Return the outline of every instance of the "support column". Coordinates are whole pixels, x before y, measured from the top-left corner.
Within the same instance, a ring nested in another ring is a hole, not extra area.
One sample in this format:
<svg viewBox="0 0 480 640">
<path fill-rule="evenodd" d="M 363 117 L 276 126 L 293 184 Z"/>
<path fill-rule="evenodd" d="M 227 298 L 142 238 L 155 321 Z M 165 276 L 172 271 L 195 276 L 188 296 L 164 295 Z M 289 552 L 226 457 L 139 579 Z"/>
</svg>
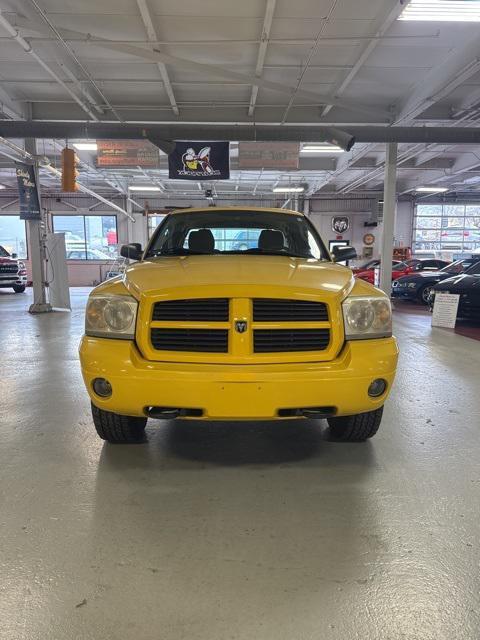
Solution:
<svg viewBox="0 0 480 640">
<path fill-rule="evenodd" d="M 393 254 L 393 244 L 396 204 L 396 185 L 397 163 L 397 143 L 388 143 L 386 150 L 385 177 L 384 182 L 383 228 L 381 243 L 381 254 L 380 287 L 389 297 L 391 293 L 392 264 Z"/>
<path fill-rule="evenodd" d="M 51 305 L 47 302 L 47 298 L 45 280 L 45 249 L 46 215 L 42 208 L 39 178 L 38 165 L 35 159 L 34 167 L 41 215 L 41 220 L 28 220 L 27 222 L 30 247 L 30 257 L 32 273 L 33 293 L 33 302 L 29 309 L 29 313 L 43 313 L 52 311 Z M 25 139 L 25 150 L 36 159 L 36 146 L 34 138 Z"/>
</svg>

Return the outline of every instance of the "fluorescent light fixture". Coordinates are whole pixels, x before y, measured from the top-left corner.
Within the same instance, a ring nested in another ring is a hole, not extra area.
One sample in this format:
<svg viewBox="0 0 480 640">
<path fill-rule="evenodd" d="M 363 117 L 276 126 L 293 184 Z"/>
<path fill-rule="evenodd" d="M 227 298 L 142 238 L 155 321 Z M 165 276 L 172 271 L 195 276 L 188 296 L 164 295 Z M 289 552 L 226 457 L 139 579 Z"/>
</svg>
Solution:
<svg viewBox="0 0 480 640">
<path fill-rule="evenodd" d="M 422 187 L 419 187 L 415 188 L 415 191 L 421 193 L 443 193 L 448 191 L 450 189 L 443 187 L 431 187 L 426 186 Z"/>
<path fill-rule="evenodd" d="M 300 193 L 305 191 L 304 187 L 276 187 L 272 189 L 274 193 Z"/>
<path fill-rule="evenodd" d="M 95 142 L 76 142 L 78 143 L 73 143 L 73 147 L 78 150 L 81 151 L 96 151 L 97 149 L 97 143 Z"/>
<path fill-rule="evenodd" d="M 157 192 L 161 191 L 161 188 L 157 186 L 149 185 L 133 185 L 129 186 L 129 191 L 146 192 Z"/>
<path fill-rule="evenodd" d="M 411 0 L 400 15 L 398 20 L 423 21 L 470 22 L 480 22 L 480 0 Z"/>
<path fill-rule="evenodd" d="M 0 190 L 2 190 L 6 189 L 6 186 L 1 184 L 0 185 Z"/>
<path fill-rule="evenodd" d="M 301 153 L 343 153 L 344 149 L 336 145 L 318 144 L 308 144 L 301 148 Z"/>
</svg>

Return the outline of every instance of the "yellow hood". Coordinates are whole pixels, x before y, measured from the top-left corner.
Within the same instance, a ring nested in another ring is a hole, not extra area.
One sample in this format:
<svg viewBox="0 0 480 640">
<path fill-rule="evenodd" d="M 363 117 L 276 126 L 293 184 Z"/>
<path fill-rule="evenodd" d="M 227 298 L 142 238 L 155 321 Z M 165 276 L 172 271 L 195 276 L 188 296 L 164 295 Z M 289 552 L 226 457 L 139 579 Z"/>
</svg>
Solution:
<svg viewBox="0 0 480 640">
<path fill-rule="evenodd" d="M 281 295 L 287 289 L 290 294 L 298 293 L 302 295 L 320 295 L 324 298 L 343 298 L 350 293 L 353 287 L 362 289 L 359 294 L 372 292 L 373 288 L 365 283 L 356 283 L 350 269 L 330 262 L 279 256 L 227 255 L 165 257 L 143 261 L 130 266 L 125 273 L 125 285 L 131 294 L 138 298 L 151 295 L 169 296 L 190 295 L 194 289 L 196 296 L 211 295 L 213 291 L 221 291 L 223 295 L 231 297 L 250 297 L 259 293 L 259 289 L 268 290 L 271 295 Z"/>
</svg>

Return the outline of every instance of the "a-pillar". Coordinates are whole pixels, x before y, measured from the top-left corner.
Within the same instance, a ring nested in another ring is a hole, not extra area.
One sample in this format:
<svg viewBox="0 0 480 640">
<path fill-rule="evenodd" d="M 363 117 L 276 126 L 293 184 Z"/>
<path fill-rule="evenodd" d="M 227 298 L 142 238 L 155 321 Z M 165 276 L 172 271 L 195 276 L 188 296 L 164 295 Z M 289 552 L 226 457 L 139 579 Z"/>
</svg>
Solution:
<svg viewBox="0 0 480 640">
<path fill-rule="evenodd" d="M 32 275 L 33 301 L 29 308 L 29 313 L 43 313 L 52 311 L 51 305 L 47 302 L 45 270 L 45 247 L 46 215 L 42 208 L 39 177 L 38 172 L 38 166 L 35 159 L 34 169 L 36 178 L 37 189 L 41 215 L 41 220 L 27 220 Z M 36 144 L 34 139 L 25 139 L 25 150 L 36 159 Z"/>
<path fill-rule="evenodd" d="M 396 186 L 397 164 L 397 143 L 387 143 L 386 152 L 383 215 L 383 227 L 381 245 L 381 252 L 380 287 L 389 297 L 391 292 L 393 248 L 396 205 Z"/>
</svg>

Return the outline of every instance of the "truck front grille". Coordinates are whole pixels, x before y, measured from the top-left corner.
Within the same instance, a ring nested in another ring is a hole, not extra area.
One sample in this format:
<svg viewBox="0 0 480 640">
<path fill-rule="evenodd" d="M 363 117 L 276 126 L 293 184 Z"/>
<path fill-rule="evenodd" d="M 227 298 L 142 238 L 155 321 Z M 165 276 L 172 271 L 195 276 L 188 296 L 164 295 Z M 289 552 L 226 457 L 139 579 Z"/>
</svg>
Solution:
<svg viewBox="0 0 480 640">
<path fill-rule="evenodd" d="M 322 351 L 328 347 L 330 340 L 330 329 L 254 329 L 254 353 L 314 351 Z"/>
<path fill-rule="evenodd" d="M 315 322 L 328 321 L 328 310 L 326 304 L 322 302 L 315 302 L 302 300 L 257 298 L 253 300 L 253 322 L 269 322 L 311 321 Z"/>
<path fill-rule="evenodd" d="M 2 264 L 4 265 L 0 265 L 0 274 L 17 274 L 18 270 L 18 266 L 14 264 L 10 265 L 11 264 Z"/>
<path fill-rule="evenodd" d="M 178 351 L 220 353 L 228 353 L 228 330 L 220 329 L 211 330 L 201 329 L 151 328 L 151 343 L 155 350 Z"/>
<path fill-rule="evenodd" d="M 229 298 L 210 298 L 208 299 L 189 299 L 165 301 L 154 303 L 152 319 L 155 321 L 190 321 L 207 321 L 228 322 L 229 318 Z"/>
</svg>

